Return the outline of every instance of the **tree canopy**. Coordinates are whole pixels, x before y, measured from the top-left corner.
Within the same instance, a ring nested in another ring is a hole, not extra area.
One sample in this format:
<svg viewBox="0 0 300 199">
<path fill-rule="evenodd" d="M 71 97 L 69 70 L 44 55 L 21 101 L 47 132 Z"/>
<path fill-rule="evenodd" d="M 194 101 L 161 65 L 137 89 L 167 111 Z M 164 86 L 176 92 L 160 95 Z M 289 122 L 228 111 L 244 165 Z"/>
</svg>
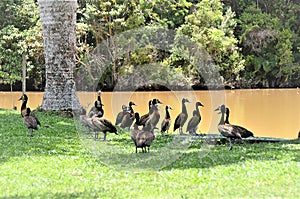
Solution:
<svg viewBox="0 0 300 199">
<path fill-rule="evenodd" d="M 223 83 L 243 88 L 264 87 L 295 87 L 300 86 L 300 38 L 299 34 L 300 18 L 300 5 L 298 1 L 273 0 L 201 0 L 197 1 L 183 0 L 178 1 L 160 0 L 151 1 L 139 0 L 78 0 L 79 7 L 77 11 L 77 41 L 76 66 L 74 70 L 74 76 L 77 81 L 86 81 L 92 85 L 96 82 L 105 82 L 109 89 L 113 89 L 121 76 L 132 72 L 135 66 L 144 71 L 142 64 L 160 63 L 165 69 L 156 73 L 163 72 L 165 78 L 170 82 L 178 79 L 180 74 L 184 76 L 189 84 L 204 86 L 206 82 L 202 79 L 199 71 L 182 55 L 183 49 L 176 45 L 167 52 L 161 49 L 156 49 L 152 46 L 132 51 L 122 55 L 111 54 L 113 60 L 102 72 L 101 77 L 97 76 L 97 71 L 88 64 L 88 60 L 96 46 L 102 43 L 109 45 L 114 45 L 114 38 L 123 32 L 143 27 L 164 28 L 174 30 L 176 37 L 182 35 L 188 36 L 190 40 L 202 46 L 209 54 L 218 67 L 223 79 Z M 14 84 L 21 80 L 22 62 L 22 54 L 26 52 L 28 84 L 35 85 L 30 89 L 43 90 L 45 85 L 45 64 L 38 6 L 37 1 L 33 0 L 2 0 L 0 4 L 1 13 L 0 24 L 0 84 Z M 95 88 L 81 84 L 76 89 L 83 90 L 91 90 Z"/>
</svg>

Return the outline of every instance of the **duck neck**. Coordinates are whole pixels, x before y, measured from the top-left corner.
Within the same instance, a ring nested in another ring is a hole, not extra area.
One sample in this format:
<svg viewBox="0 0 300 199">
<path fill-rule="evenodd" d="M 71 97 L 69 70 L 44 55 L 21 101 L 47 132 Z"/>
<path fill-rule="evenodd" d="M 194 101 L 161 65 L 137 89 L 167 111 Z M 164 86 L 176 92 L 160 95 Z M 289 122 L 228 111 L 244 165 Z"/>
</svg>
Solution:
<svg viewBox="0 0 300 199">
<path fill-rule="evenodd" d="M 182 111 L 183 113 L 187 113 L 187 111 L 185 103 L 182 103 Z"/>
<path fill-rule="evenodd" d="M 26 109 L 27 101 L 28 100 L 24 100 L 22 103 L 21 107 L 21 111 L 25 110 Z"/>
<path fill-rule="evenodd" d="M 130 106 L 129 104 L 129 111 L 132 115 L 134 112 L 134 111 L 131 104 Z"/>
<path fill-rule="evenodd" d="M 196 103 L 195 111 L 196 109 L 197 116 L 201 117 L 200 116 L 200 113 L 198 105 Z"/>
<path fill-rule="evenodd" d="M 225 124 L 229 124 L 229 113 L 226 113 L 226 117 L 224 122 Z"/>
<path fill-rule="evenodd" d="M 224 112 L 220 113 L 222 114 L 221 117 L 219 124 L 220 125 L 224 125 Z"/>
<path fill-rule="evenodd" d="M 134 130 L 139 130 L 138 126 L 139 120 L 139 116 L 135 116 L 136 122 L 135 120 L 134 126 Z"/>
<path fill-rule="evenodd" d="M 98 94 L 97 100 L 101 102 L 101 95 Z"/>
<path fill-rule="evenodd" d="M 166 117 L 164 118 L 169 119 L 170 119 L 170 116 L 168 108 L 166 108 Z"/>
</svg>

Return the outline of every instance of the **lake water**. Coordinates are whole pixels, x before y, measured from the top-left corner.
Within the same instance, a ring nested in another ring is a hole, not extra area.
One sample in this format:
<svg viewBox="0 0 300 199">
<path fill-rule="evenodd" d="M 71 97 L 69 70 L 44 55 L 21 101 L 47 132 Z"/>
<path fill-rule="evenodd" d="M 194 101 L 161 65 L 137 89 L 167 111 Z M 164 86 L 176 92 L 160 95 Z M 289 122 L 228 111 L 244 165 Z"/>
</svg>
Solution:
<svg viewBox="0 0 300 199">
<path fill-rule="evenodd" d="M 161 121 L 157 124 L 159 125 L 165 115 L 165 105 L 171 105 L 174 110 L 170 111 L 173 124 L 176 117 L 181 111 L 181 100 L 184 96 L 192 102 L 186 104 L 190 119 L 195 106 L 195 102 L 199 101 L 205 106 L 200 108 L 202 119 L 198 130 L 202 133 L 218 133 L 217 126 L 220 119 L 220 115 L 213 111 L 220 104 L 225 103 L 230 109 L 230 123 L 242 126 L 253 132 L 255 136 L 266 137 L 293 138 L 297 138 L 300 127 L 300 89 L 250 89 L 242 90 L 210 91 L 194 91 L 162 92 L 102 92 L 102 100 L 104 105 L 105 117 L 114 123 L 116 115 L 121 111 L 122 104 L 128 104 L 129 100 L 135 102 L 134 110 L 138 112 L 142 115 L 148 112 L 148 103 L 149 99 L 158 98 L 164 103 L 160 107 Z M 11 109 L 14 105 L 20 111 L 21 102 L 17 100 L 21 97 L 21 92 L 0 92 L 0 108 Z M 97 92 L 77 92 L 81 105 L 89 110 L 93 105 L 97 97 Z M 29 98 L 28 105 L 33 109 L 42 104 L 43 92 L 26 92 Z M 185 131 L 187 122 L 183 129 Z"/>
</svg>

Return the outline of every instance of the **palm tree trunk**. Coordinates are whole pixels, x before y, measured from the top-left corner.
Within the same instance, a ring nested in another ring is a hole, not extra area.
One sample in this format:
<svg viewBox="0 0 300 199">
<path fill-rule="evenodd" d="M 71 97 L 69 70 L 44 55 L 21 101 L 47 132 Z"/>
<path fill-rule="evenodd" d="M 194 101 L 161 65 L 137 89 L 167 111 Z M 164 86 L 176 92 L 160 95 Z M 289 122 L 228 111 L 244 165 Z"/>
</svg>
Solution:
<svg viewBox="0 0 300 199">
<path fill-rule="evenodd" d="M 45 110 L 71 110 L 80 109 L 80 104 L 76 92 L 73 74 L 73 70 L 75 66 L 76 40 L 76 10 L 78 6 L 77 0 L 38 0 L 42 25 L 42 31 L 44 42 L 45 65 L 46 69 L 46 81 L 45 92 L 43 97 L 42 108 Z"/>
</svg>

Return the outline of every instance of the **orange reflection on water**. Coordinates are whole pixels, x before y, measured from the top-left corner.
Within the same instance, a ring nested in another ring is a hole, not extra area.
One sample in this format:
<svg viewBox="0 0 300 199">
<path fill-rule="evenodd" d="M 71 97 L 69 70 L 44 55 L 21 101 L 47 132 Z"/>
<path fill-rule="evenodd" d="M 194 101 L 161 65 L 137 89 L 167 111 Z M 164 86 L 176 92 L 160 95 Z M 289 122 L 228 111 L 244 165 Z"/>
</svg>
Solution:
<svg viewBox="0 0 300 199">
<path fill-rule="evenodd" d="M 200 101 L 205 106 L 200 108 L 202 119 L 199 128 L 200 133 L 218 133 L 217 127 L 220 117 L 217 113 L 213 111 L 219 105 L 225 102 L 230 109 L 230 123 L 243 126 L 252 131 L 256 136 L 269 137 L 292 138 L 296 138 L 300 129 L 300 94 L 299 89 L 253 89 L 245 90 L 241 90 L 211 91 L 189 91 L 167 92 L 102 92 L 102 100 L 104 105 L 105 117 L 114 123 L 116 115 L 121 111 L 121 106 L 131 101 L 135 102 L 138 106 L 134 106 L 134 110 L 138 112 L 142 115 L 148 112 L 148 100 L 155 98 L 159 98 L 164 104 L 160 105 L 160 112 L 161 118 L 158 126 L 165 115 L 165 105 L 169 105 L 174 108 L 170 112 L 173 124 L 176 117 L 181 111 L 181 100 L 184 96 L 192 102 L 186 104 L 187 110 L 190 118 L 195 107 L 195 101 Z M 0 108 L 12 109 L 16 105 L 19 111 L 22 102 L 16 101 L 21 97 L 21 92 L 0 92 Z M 92 107 L 97 97 L 97 92 L 78 92 L 77 94 L 82 105 L 88 110 Z M 28 105 L 33 109 L 42 104 L 43 92 L 26 92 L 29 98 Z M 186 127 L 187 123 L 184 127 L 184 132 Z"/>
</svg>

